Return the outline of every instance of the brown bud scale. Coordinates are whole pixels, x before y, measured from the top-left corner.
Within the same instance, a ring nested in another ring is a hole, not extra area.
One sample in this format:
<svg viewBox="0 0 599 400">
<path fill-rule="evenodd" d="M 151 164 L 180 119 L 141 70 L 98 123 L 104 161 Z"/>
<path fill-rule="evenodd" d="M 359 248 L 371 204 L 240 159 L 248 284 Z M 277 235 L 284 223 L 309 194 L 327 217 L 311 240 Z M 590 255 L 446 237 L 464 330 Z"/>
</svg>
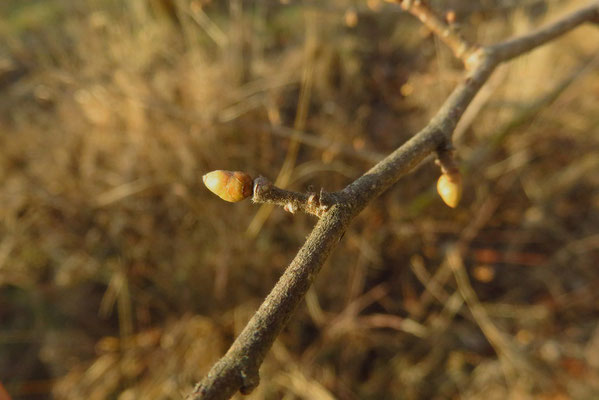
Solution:
<svg viewBox="0 0 599 400">
<path fill-rule="evenodd" d="M 203 182 L 207 188 L 222 199 L 229 202 L 237 202 L 251 196 L 253 191 L 253 179 L 246 172 L 236 171 L 216 170 L 203 175 Z"/>
</svg>

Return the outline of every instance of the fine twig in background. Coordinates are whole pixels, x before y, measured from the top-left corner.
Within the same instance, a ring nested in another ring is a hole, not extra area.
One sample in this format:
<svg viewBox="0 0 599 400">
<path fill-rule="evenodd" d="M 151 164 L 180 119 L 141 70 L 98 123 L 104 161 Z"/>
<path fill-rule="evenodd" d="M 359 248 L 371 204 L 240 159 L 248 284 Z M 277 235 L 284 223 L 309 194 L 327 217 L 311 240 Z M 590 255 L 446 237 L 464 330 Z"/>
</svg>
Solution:
<svg viewBox="0 0 599 400">
<path fill-rule="evenodd" d="M 416 17 L 428 28 L 443 42 L 451 49 L 455 57 L 461 60 L 468 68 L 469 64 L 469 56 L 476 50 L 476 46 L 464 39 L 459 32 L 449 25 L 435 13 L 430 8 L 423 0 L 392 0 L 392 2 L 399 3 L 403 9 L 407 11 Z"/>
<path fill-rule="evenodd" d="M 429 155 L 434 152 L 451 147 L 451 137 L 457 123 L 474 97 L 498 65 L 523 54 L 556 38 L 583 23 L 599 19 L 599 4 L 595 3 L 535 32 L 494 45 L 480 47 L 470 53 L 456 52 L 452 44 L 445 40 L 460 58 L 468 54 L 466 65 L 469 71 L 463 82 L 457 86 L 438 112 L 422 130 L 359 178 L 334 195 L 338 201 L 325 212 L 300 250 L 268 296 L 227 352 L 212 368 L 202 381 L 198 383 L 187 399 L 228 399 L 237 391 L 245 394 L 250 393 L 259 383 L 259 368 L 273 343 L 308 290 L 324 262 L 337 244 L 351 221 L 375 198 L 388 189 Z"/>
</svg>

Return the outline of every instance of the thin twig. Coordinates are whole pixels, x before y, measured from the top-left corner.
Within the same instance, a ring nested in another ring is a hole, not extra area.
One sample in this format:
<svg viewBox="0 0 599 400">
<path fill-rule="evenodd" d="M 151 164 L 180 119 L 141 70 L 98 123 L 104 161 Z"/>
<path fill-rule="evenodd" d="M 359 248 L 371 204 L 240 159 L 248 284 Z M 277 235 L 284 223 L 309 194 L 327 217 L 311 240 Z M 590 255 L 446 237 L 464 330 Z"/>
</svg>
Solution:
<svg viewBox="0 0 599 400">
<path fill-rule="evenodd" d="M 503 62 L 507 61 L 519 56 L 545 44 L 568 32 L 583 23 L 599 19 L 599 2 L 595 1 L 591 5 L 581 9 L 558 21 L 548 26 L 526 35 L 511 39 L 506 41 L 489 47 L 489 50 L 492 51 L 497 59 Z"/>
<path fill-rule="evenodd" d="M 228 351 L 212 368 L 202 381 L 198 383 L 187 399 L 228 399 L 238 390 L 244 394 L 250 393 L 259 383 L 258 370 L 272 344 L 304 297 L 324 262 L 337 244 L 351 221 L 368 204 L 414 168 L 431 153 L 448 146 L 457 123 L 474 97 L 499 64 L 540 46 L 585 22 L 597 20 L 599 15 L 599 2 L 594 5 L 580 10 L 534 33 L 476 50 L 468 58 L 468 63 L 471 67 L 468 76 L 452 93 L 427 126 L 363 175 L 337 194 L 339 201 L 331 206 L 318 221 L 312 232 L 278 282 Z"/>
<path fill-rule="evenodd" d="M 402 8 L 416 17 L 442 41 L 451 49 L 455 57 L 461 60 L 467 65 L 468 56 L 477 48 L 473 44 L 469 43 L 456 29 L 448 24 L 434 12 L 424 0 L 395 0 L 395 2 L 400 3 Z"/>
<path fill-rule="evenodd" d="M 342 196 L 338 193 L 328 193 L 321 190 L 320 193 L 302 193 L 285 190 L 277 187 L 264 177 L 260 176 L 254 180 L 254 186 L 252 199 L 254 203 L 262 203 L 283 206 L 285 210 L 293 214 L 298 210 L 321 217 L 332 206 L 343 201 Z"/>
</svg>

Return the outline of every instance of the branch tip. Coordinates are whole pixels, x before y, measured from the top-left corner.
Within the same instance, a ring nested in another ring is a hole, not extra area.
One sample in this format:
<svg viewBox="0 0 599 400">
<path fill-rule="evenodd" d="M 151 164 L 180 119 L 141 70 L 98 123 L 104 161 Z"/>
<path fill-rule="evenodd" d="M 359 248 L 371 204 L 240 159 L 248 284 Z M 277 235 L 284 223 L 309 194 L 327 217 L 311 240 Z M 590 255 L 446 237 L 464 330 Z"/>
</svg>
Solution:
<svg viewBox="0 0 599 400">
<path fill-rule="evenodd" d="M 462 196 L 463 188 L 462 177 L 456 162 L 453 156 L 455 152 L 451 143 L 447 143 L 446 145 L 437 150 L 437 158 L 434 162 L 441 168 L 441 175 L 437 182 L 437 189 L 438 193 L 446 205 L 452 208 L 457 207 Z"/>
<path fill-rule="evenodd" d="M 253 180 L 250 175 L 242 171 L 214 170 L 204 175 L 202 178 L 204 185 L 212 192 L 227 202 L 238 202 L 251 196 L 253 191 Z"/>
</svg>

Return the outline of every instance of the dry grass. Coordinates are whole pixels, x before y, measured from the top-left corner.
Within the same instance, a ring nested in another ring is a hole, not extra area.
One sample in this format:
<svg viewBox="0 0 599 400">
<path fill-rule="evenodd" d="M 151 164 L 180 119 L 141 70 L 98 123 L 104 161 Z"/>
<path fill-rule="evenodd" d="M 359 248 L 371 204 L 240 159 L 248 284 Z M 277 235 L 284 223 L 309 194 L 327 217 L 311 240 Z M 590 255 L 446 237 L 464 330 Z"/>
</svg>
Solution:
<svg viewBox="0 0 599 400">
<path fill-rule="evenodd" d="M 241 169 L 275 179 L 286 161 L 289 186 L 338 189 L 369 167 L 367 153 L 387 153 L 423 126 L 461 76 L 459 64 L 411 18 L 387 3 L 338 1 L 325 6 L 232 0 L 225 5 L 182 1 L 113 2 L 13 1 L 0 5 L 0 184 L 0 379 L 15 399 L 180 399 L 227 347 L 263 299 L 312 226 L 314 219 L 273 210 L 246 232 L 259 208 L 247 203 L 225 205 L 201 186 L 201 174 L 215 168 Z M 456 140 L 467 186 L 463 202 L 457 210 L 446 209 L 433 191 L 438 169 L 428 162 L 369 207 L 351 228 L 262 367 L 262 383 L 249 399 L 414 399 L 445 398 L 590 399 L 599 397 L 599 195 L 598 30 L 585 27 L 504 67 L 481 94 L 459 128 Z M 531 29 L 586 2 L 574 0 L 507 9 L 498 1 L 474 10 L 469 2 L 453 1 L 467 36 L 488 43 Z M 270 129 L 280 125 L 304 130 L 320 140 L 294 142 Z M 345 146 L 343 152 L 322 145 L 332 142 Z"/>
</svg>

